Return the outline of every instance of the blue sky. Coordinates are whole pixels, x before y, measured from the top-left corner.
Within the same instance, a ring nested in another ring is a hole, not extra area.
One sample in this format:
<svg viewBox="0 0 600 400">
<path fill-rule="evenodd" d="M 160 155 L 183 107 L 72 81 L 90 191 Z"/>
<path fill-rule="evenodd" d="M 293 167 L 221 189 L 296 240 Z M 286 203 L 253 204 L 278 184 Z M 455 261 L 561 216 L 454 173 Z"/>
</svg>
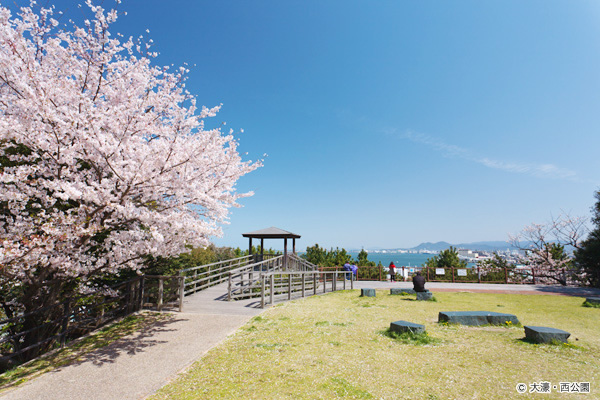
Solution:
<svg viewBox="0 0 600 400">
<path fill-rule="evenodd" d="M 329 247 L 412 247 L 424 241 L 470 242 L 484 240 L 503 240 L 532 222 L 544 222 L 562 211 L 589 216 L 594 192 L 600 188 L 600 3 L 593 1 L 290 1 L 202 1 L 126 0 L 118 7 L 129 14 L 120 18 L 113 31 L 136 36 L 142 34 L 154 40 L 159 64 L 193 64 L 186 87 L 207 107 L 223 103 L 222 111 L 210 123 L 240 130 L 240 148 L 254 161 L 266 153 L 264 167 L 239 180 L 239 191 L 254 190 L 255 196 L 241 201 L 243 208 L 234 209 L 218 245 L 246 247 L 243 232 L 274 226 L 300 234 L 299 249 L 317 243 Z M 77 1 L 56 1 L 56 7 L 80 17 Z M 281 247 L 276 241 L 265 246 Z M 106 9 L 114 3 L 104 0 Z"/>
</svg>

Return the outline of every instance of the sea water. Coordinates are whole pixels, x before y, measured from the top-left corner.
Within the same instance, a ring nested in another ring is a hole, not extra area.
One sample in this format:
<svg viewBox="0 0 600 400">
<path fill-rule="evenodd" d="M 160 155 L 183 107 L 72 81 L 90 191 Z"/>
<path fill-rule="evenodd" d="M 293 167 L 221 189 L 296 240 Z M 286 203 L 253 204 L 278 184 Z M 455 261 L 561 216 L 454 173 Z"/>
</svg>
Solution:
<svg viewBox="0 0 600 400">
<path fill-rule="evenodd" d="M 437 254 L 419 253 L 368 253 L 368 260 L 377 263 L 381 262 L 381 264 L 387 267 L 392 261 L 398 267 L 419 267 L 424 266 L 427 260 L 435 256 Z M 349 251 L 348 253 L 352 258 L 356 260 L 359 252 L 353 252 Z M 469 263 L 466 267 L 476 267 L 475 263 Z"/>
<path fill-rule="evenodd" d="M 376 264 L 380 262 L 387 267 L 392 261 L 397 267 L 406 266 L 419 267 L 425 264 L 428 259 L 433 257 L 436 254 L 416 253 L 368 253 L 368 261 L 374 261 Z M 355 261 L 358 257 L 358 252 L 347 252 Z"/>
</svg>

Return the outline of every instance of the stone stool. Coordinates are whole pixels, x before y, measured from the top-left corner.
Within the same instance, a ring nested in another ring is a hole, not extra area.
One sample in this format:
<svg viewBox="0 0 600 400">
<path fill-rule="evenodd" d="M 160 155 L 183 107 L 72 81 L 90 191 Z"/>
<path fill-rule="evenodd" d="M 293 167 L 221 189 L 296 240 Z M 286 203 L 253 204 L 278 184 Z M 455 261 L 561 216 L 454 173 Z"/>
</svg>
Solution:
<svg viewBox="0 0 600 400">
<path fill-rule="evenodd" d="M 376 290 L 374 289 L 363 289 L 365 288 L 361 289 L 361 297 L 376 297 Z"/>
<path fill-rule="evenodd" d="M 409 332 L 415 334 L 422 334 L 426 332 L 424 325 L 409 322 L 401 320 L 399 321 L 395 321 L 390 324 L 390 330 L 394 332 L 401 333 Z"/>
<path fill-rule="evenodd" d="M 433 293 L 427 290 L 423 292 L 416 292 L 417 296 L 416 300 L 431 300 L 433 297 Z"/>
<path fill-rule="evenodd" d="M 586 302 L 590 304 L 596 305 L 600 305 L 600 297 L 588 297 L 587 299 L 586 297 Z"/>
<path fill-rule="evenodd" d="M 536 326 L 524 326 L 526 338 L 537 343 L 550 343 L 553 341 L 557 341 L 565 343 L 568 343 L 568 338 L 570 335 L 570 333 L 562 330 L 553 328 Z"/>
<path fill-rule="evenodd" d="M 519 324 L 517 317 L 515 315 L 502 313 L 483 311 L 456 311 L 454 312 L 440 312 L 438 318 L 438 322 L 445 322 L 471 326 L 492 325 L 505 325 L 508 321 L 512 324 Z"/>
</svg>

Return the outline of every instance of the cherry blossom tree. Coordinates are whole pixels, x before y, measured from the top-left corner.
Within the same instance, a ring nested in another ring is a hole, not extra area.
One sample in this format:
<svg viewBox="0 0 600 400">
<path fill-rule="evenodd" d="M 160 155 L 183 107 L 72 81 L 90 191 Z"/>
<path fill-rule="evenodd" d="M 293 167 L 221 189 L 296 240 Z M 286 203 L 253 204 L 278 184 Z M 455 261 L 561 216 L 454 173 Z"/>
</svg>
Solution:
<svg viewBox="0 0 600 400">
<path fill-rule="evenodd" d="M 538 224 L 534 223 L 526 227 L 516 235 L 509 235 L 509 241 L 511 245 L 523 251 L 524 255 L 520 261 L 536 268 L 536 277 L 545 282 L 557 282 L 565 286 L 568 282 L 567 269 L 572 278 L 576 276 L 573 266 L 573 259 L 566 252 L 565 245 L 575 250 L 580 248 L 582 240 L 586 237 L 588 230 L 586 218 L 572 216 L 567 213 L 563 213 L 544 224 Z"/>
<path fill-rule="evenodd" d="M 216 115 L 220 107 L 198 108 L 194 97 L 186 91 L 184 83 L 188 70 L 182 67 L 170 73 L 169 68 L 151 65 L 155 55 L 144 41 L 110 34 L 109 27 L 118 17 L 116 10 L 107 11 L 88 0 L 86 4 L 93 17 L 80 24 L 60 25 L 53 8 L 37 8 L 34 2 L 14 16 L 8 8 L 0 7 L 0 277 L 3 291 L 18 291 L 20 305 L 26 309 L 53 303 L 70 290 L 83 290 L 95 275 L 118 272 L 122 268 L 139 269 L 144 255 L 169 256 L 181 253 L 187 245 L 203 247 L 209 244 L 209 237 L 221 235 L 221 225 L 227 222 L 229 208 L 238 205 L 238 199 L 253 193 L 236 193 L 236 183 L 239 178 L 257 168 L 262 162 L 242 161 L 233 132 L 206 128 L 204 121 Z"/>
</svg>

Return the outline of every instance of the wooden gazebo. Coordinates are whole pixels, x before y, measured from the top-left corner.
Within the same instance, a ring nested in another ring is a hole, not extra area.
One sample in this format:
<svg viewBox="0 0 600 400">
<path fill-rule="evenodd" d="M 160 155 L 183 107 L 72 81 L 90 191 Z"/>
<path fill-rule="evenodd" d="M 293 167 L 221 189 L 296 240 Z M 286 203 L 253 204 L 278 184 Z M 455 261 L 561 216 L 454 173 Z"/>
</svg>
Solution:
<svg viewBox="0 0 600 400">
<path fill-rule="evenodd" d="M 287 260 L 287 249 L 288 239 L 292 238 L 292 250 L 295 255 L 296 250 L 295 247 L 295 243 L 296 239 L 300 238 L 301 236 L 297 234 L 274 227 L 263 229 L 247 233 L 242 234 L 243 237 L 249 238 L 249 254 L 252 254 L 252 242 L 253 238 L 260 239 L 261 241 L 260 248 L 261 246 L 261 259 L 263 259 L 264 253 L 264 239 L 284 239 L 284 264 Z"/>
</svg>

